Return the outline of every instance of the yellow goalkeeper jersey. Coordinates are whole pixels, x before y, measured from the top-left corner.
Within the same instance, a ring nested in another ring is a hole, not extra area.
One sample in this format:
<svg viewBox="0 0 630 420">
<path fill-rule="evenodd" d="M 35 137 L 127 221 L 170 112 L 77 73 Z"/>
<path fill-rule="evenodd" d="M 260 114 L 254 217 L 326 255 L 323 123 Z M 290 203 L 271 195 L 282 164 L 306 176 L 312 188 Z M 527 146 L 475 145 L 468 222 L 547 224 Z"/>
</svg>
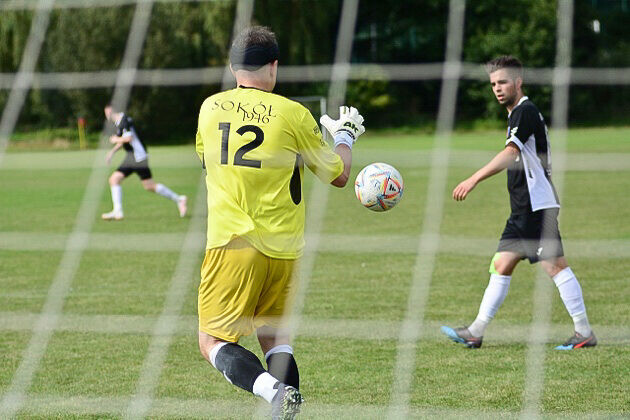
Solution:
<svg viewBox="0 0 630 420">
<path fill-rule="evenodd" d="M 208 212 L 207 250 L 225 245 L 235 236 L 243 237 L 264 254 L 272 258 L 295 259 L 302 255 L 305 212 L 302 185 L 304 164 L 325 183 L 329 183 L 343 173 L 343 161 L 323 139 L 318 125 L 308 110 L 300 104 L 279 95 L 253 88 L 240 87 L 218 93 L 206 99 L 200 110 L 196 140 L 196 150 L 206 169 Z"/>
</svg>

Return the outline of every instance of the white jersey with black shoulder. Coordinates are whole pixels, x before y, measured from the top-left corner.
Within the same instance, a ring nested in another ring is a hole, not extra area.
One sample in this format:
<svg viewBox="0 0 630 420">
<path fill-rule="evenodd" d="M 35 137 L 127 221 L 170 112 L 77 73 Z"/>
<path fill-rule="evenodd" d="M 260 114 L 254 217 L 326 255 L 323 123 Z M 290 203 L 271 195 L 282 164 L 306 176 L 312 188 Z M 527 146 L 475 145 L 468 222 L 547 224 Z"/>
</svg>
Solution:
<svg viewBox="0 0 630 420">
<path fill-rule="evenodd" d="M 544 209 L 561 207 L 554 187 L 551 180 L 551 152 L 546 124 L 542 115 L 538 109 L 528 97 L 524 95 L 508 115 L 508 125 L 506 145 L 512 143 L 518 147 L 521 153 L 513 164 L 507 169 L 508 187 L 512 214 L 518 214 L 528 213 Z"/>
<path fill-rule="evenodd" d="M 132 118 L 123 113 L 115 123 L 117 130 L 117 136 L 122 137 L 126 137 L 131 136 L 132 139 L 128 142 L 122 144 L 127 153 L 133 153 L 134 159 L 137 162 L 141 162 L 147 159 L 148 157 L 147 149 L 145 145 L 139 138 L 135 129 Z"/>
</svg>

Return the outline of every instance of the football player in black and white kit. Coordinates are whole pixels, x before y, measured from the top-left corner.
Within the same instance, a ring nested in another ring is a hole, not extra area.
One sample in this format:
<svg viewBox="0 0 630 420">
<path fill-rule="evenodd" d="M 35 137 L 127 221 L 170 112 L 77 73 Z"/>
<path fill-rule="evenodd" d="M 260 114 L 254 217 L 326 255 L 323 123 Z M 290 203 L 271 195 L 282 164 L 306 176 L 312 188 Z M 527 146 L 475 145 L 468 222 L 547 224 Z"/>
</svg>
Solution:
<svg viewBox="0 0 630 420">
<path fill-rule="evenodd" d="M 477 317 L 470 326 L 459 328 L 442 327 L 442 331 L 454 341 L 464 344 L 470 348 L 479 348 L 486 328 L 495 315 L 507 294 L 513 270 L 521 259 L 528 259 L 531 263 L 540 262 L 543 269 L 553 280 L 559 291 L 562 300 L 574 323 L 574 334 L 562 345 L 555 347 L 561 351 L 596 346 L 597 340 L 588 321 L 580 284 L 565 259 L 557 221 L 560 205 L 551 178 L 551 155 L 546 126 L 543 117 L 532 101 L 522 92 L 522 65 L 518 59 L 510 56 L 503 56 L 489 62 L 487 68 L 492 88 L 497 100 L 508 110 L 508 127 L 505 148 L 487 164 L 453 189 L 453 198 L 457 201 L 464 200 L 479 182 L 506 169 L 511 208 L 511 212 L 500 240 L 497 251 L 490 265 L 490 279 L 482 300 Z"/>
<path fill-rule="evenodd" d="M 176 203 L 180 217 L 184 217 L 187 210 L 187 197 L 183 195 L 178 195 L 167 187 L 154 181 L 148 163 L 148 156 L 146 146 L 139 138 L 135 130 L 132 118 L 121 112 L 116 112 L 111 105 L 107 105 L 104 110 L 106 118 L 114 124 L 117 130 L 117 134 L 110 136 L 110 142 L 115 146 L 106 154 L 106 161 L 109 165 L 115 152 L 121 148 L 127 152 L 124 160 L 114 173 L 110 176 L 109 181 L 113 205 L 113 211 L 101 214 L 103 220 L 123 220 L 122 193 L 121 183 L 126 177 L 135 172 L 140 178 L 145 190 L 154 192 Z"/>
</svg>

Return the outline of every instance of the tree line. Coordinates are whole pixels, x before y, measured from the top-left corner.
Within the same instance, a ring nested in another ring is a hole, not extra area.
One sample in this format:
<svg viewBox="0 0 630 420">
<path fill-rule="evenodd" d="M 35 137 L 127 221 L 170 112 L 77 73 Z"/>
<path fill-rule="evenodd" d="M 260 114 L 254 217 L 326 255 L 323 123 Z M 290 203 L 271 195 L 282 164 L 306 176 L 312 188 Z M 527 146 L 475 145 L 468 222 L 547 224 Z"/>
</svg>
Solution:
<svg viewBox="0 0 630 420">
<path fill-rule="evenodd" d="M 444 61 L 448 4 L 446 0 L 398 1 L 360 0 L 351 61 L 361 63 L 429 63 Z M 517 56 L 529 67 L 552 67 L 555 61 L 556 31 L 556 2 L 545 0 L 485 0 L 467 2 L 462 61 L 482 63 L 503 53 Z M 170 69 L 221 66 L 226 63 L 235 12 L 235 1 L 155 3 L 139 66 L 144 69 Z M 54 10 L 37 65 L 38 72 L 78 72 L 118 69 L 122 60 L 134 10 L 134 5 L 105 8 Z M 277 34 L 281 52 L 281 65 L 329 64 L 333 62 L 341 8 L 341 0 L 256 0 L 253 22 L 271 27 Z M 357 80 L 348 83 L 347 101 L 361 109 L 371 127 L 430 126 L 436 115 L 440 88 L 440 81 L 399 82 L 385 80 Z M 186 87 L 134 87 L 128 109 L 145 137 L 157 142 L 190 142 L 194 137 L 198 110 L 204 98 L 220 90 L 220 85 Z M 589 0 L 575 0 L 572 65 L 578 67 L 628 67 L 630 59 L 630 40 L 626 34 L 630 16 L 619 1 L 600 2 Z M 99 130 L 103 124 L 102 109 L 112 96 L 112 89 L 31 90 L 19 120 L 20 129 L 73 126 L 79 116 L 86 118 L 89 130 Z M 570 94 L 570 119 L 573 124 L 603 124 L 627 119 L 629 91 L 628 86 L 572 86 Z M 0 20 L 0 72 L 9 73 L 17 71 L 30 29 L 33 11 L 3 11 Z M 504 121 L 505 115 L 494 99 L 487 82 L 461 80 L 457 105 L 457 121 L 463 124 L 478 120 Z M 307 95 L 327 95 L 328 82 L 286 83 L 277 87 L 276 92 L 288 96 Z M 551 86 L 526 86 L 526 93 L 535 100 L 548 120 L 551 106 Z M 0 107 L 4 106 L 9 92 L 0 90 Z"/>
</svg>

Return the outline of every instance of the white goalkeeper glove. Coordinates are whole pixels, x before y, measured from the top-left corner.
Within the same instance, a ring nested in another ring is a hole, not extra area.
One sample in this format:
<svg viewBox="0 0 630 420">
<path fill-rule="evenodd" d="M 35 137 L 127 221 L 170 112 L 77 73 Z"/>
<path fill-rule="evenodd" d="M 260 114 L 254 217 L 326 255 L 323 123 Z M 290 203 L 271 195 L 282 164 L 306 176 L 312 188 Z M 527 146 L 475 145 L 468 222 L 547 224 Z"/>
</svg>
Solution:
<svg viewBox="0 0 630 420">
<path fill-rule="evenodd" d="M 335 120 L 325 114 L 320 118 L 320 122 L 334 138 L 334 143 L 335 147 L 343 143 L 351 149 L 353 145 L 361 134 L 365 133 L 365 129 L 362 124 L 364 119 L 359 113 L 357 109 L 353 107 L 341 106 L 340 109 L 340 118 Z"/>
</svg>

